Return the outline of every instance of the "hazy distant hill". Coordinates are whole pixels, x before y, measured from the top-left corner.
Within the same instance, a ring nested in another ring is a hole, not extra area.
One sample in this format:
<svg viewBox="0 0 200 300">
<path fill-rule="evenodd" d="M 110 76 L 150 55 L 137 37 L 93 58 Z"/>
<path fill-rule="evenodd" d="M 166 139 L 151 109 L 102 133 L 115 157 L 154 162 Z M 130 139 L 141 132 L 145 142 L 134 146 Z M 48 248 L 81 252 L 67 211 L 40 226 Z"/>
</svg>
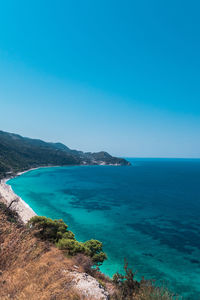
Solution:
<svg viewBox="0 0 200 300">
<path fill-rule="evenodd" d="M 58 165 L 62 166 L 65 165 L 77 165 L 90 164 L 88 165 L 105 164 L 130 165 L 130 163 L 124 159 L 120 158 L 113 157 L 106 152 L 90 153 L 92 152 L 85 153 L 81 151 L 73 150 L 61 143 L 48 143 L 41 140 L 35 139 L 26 138 L 16 134 L 0 131 L 0 178 L 4 177 L 8 172 L 14 173 L 20 171 L 39 166 Z"/>
</svg>

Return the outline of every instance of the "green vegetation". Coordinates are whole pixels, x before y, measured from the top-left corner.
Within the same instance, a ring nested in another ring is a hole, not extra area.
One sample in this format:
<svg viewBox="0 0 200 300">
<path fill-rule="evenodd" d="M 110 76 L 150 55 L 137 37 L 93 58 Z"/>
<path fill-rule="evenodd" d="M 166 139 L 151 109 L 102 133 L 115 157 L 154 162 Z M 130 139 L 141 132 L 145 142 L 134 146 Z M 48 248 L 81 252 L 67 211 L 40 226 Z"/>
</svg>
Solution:
<svg viewBox="0 0 200 300">
<path fill-rule="evenodd" d="M 87 241 L 84 244 L 84 248 L 85 246 L 86 251 L 85 253 L 92 258 L 92 261 L 97 265 L 101 265 L 106 258 L 107 260 L 107 258 L 106 254 L 102 251 L 103 245 L 102 243 L 97 240 L 92 240 L 94 239 Z"/>
<path fill-rule="evenodd" d="M 80 164 L 80 158 L 67 151 L 68 148 L 66 146 L 66 150 L 60 149 L 60 145 L 56 146 L 56 144 L 46 143 L 42 141 L 25 138 L 15 134 L 5 133 L 7 132 L 0 131 L 0 178 L 5 177 L 10 172 L 14 174 L 19 171 L 41 166 L 54 165 L 75 165 Z"/>
<path fill-rule="evenodd" d="M 55 243 L 58 248 L 62 250 L 67 254 L 73 256 L 79 254 L 83 254 L 91 258 L 93 265 L 100 266 L 106 258 L 106 254 L 103 251 L 103 246 L 101 242 L 97 240 L 90 240 L 83 243 L 76 240 L 73 233 L 67 229 L 69 227 L 61 220 L 54 220 L 45 217 L 35 216 L 28 222 L 28 226 L 34 230 L 36 236 L 40 237 L 42 239 Z"/>
<path fill-rule="evenodd" d="M 67 232 L 67 228 L 68 226 L 61 220 L 53 220 L 49 218 L 37 216 L 35 216 L 29 221 L 29 225 L 33 226 L 33 227 L 35 230 L 35 234 L 39 237 L 45 240 L 48 240 L 55 243 L 59 241 L 58 240 L 62 238 L 63 235 Z"/>
<path fill-rule="evenodd" d="M 60 165 L 58 166 L 70 165 L 93 164 L 97 164 L 103 161 L 104 163 L 109 164 L 115 164 L 127 165 L 131 164 L 124 159 L 113 157 L 107 153 L 102 151 L 98 153 L 85 153 L 81 151 L 72 150 L 63 144 L 59 143 L 48 143 L 41 140 L 26 138 L 19 135 L 0 131 L 0 179 L 12 174 L 14 175 L 17 172 L 26 170 L 31 168 L 50 165 L 53 166 Z"/>
<path fill-rule="evenodd" d="M 35 216 L 29 221 L 26 233 L 30 230 L 34 233 L 33 234 L 44 241 L 43 246 L 46 253 L 46 249 L 50 249 L 49 245 L 46 241 L 53 243 L 63 251 L 67 255 L 73 256 L 73 264 L 81 266 L 82 270 L 96 278 L 101 286 L 102 286 L 110 292 L 110 300 L 177 300 L 182 298 L 174 296 L 164 287 L 156 287 L 153 281 L 142 279 L 139 283 L 135 278 L 135 274 L 128 266 L 127 262 L 125 260 L 124 270 L 124 274 L 115 273 L 112 280 L 107 277 L 99 271 L 98 267 L 106 258 L 106 256 L 102 249 L 102 243 L 96 240 L 90 240 L 83 243 L 77 241 L 72 232 L 68 230 L 68 226 L 61 220 L 54 220 L 44 217 Z M 11 222 L 15 229 L 13 236 L 14 239 L 21 237 L 20 233 L 24 226 L 20 223 L 16 212 L 14 212 L 4 204 L 0 202 L 0 210 L 9 222 Z M 32 239 L 31 246 L 30 244 L 26 247 L 26 251 L 30 252 L 29 250 L 33 248 L 37 243 Z M 28 238 L 28 244 L 31 240 L 27 237 L 30 236 L 26 234 L 22 236 L 23 246 L 18 247 L 24 252 L 24 237 Z M 5 230 L 6 238 L 10 230 L 10 226 Z M 4 217 L 1 229 L 6 224 Z M 15 232 L 18 227 L 21 230 L 16 234 Z M 16 250 L 15 248 L 12 253 L 9 257 L 11 257 Z M 24 272 L 22 272 L 23 280 L 24 278 Z M 63 289 L 63 284 L 60 288 Z M 7 261 L 7 255 L 5 261 Z M 46 293 L 49 290 L 45 290 Z"/>
</svg>

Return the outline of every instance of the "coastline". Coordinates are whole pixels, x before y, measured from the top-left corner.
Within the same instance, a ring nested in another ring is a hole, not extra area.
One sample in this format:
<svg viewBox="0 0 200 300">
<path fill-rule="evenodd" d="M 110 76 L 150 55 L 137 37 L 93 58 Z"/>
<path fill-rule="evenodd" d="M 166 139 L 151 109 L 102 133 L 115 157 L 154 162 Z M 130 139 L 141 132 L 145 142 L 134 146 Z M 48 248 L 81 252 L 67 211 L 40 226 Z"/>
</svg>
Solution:
<svg viewBox="0 0 200 300">
<path fill-rule="evenodd" d="M 14 192 L 12 188 L 7 182 L 11 179 L 21 175 L 28 172 L 42 168 L 56 167 L 60 167 L 58 166 L 40 166 L 23 171 L 19 172 L 14 176 L 9 177 L 5 178 L 0 181 L 0 202 L 2 202 L 8 207 L 11 203 L 11 209 L 17 212 L 21 221 L 25 224 L 29 221 L 32 217 L 37 215 L 29 205 L 19 196 L 15 193 Z M 118 164 L 109 164 L 109 166 L 118 166 Z M 99 164 L 102 166 L 108 166 L 105 164 Z M 12 203 L 13 200 L 18 200 L 16 201 Z"/>
<path fill-rule="evenodd" d="M 21 221 L 25 224 L 34 216 L 36 216 L 36 214 L 30 206 L 20 197 L 16 194 L 14 192 L 12 188 L 12 187 L 6 182 L 12 178 L 19 176 L 27 172 L 37 169 L 41 168 L 39 166 L 38 168 L 34 168 L 21 172 L 19 172 L 15 175 L 17 176 L 6 178 L 1 180 L 0 185 L 0 201 L 4 203 L 7 207 L 8 206 L 11 204 L 11 209 L 17 212 Z M 11 202 L 15 200 L 17 201 L 12 203 Z"/>
</svg>

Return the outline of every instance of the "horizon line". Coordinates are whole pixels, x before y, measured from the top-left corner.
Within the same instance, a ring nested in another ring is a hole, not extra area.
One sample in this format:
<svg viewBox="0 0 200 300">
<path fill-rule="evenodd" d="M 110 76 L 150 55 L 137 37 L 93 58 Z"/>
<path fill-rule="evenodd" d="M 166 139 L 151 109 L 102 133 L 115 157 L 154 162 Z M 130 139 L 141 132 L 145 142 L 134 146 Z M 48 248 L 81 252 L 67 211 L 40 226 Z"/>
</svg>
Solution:
<svg viewBox="0 0 200 300">
<path fill-rule="evenodd" d="M 118 156 L 121 157 L 128 159 L 129 158 L 142 159 L 140 158 L 145 159 L 200 159 L 200 157 L 164 157 L 166 156 L 160 157 L 161 156 L 155 157 L 147 156 L 141 157 L 143 156 L 139 157 L 141 156 Z"/>
</svg>

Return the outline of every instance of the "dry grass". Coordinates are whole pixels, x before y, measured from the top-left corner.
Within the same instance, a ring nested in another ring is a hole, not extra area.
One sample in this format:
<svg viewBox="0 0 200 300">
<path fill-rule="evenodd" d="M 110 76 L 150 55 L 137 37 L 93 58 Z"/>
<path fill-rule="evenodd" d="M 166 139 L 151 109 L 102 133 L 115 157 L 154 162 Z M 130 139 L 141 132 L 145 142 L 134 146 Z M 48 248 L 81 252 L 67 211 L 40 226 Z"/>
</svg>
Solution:
<svg viewBox="0 0 200 300">
<path fill-rule="evenodd" d="M 3 300 L 11 299 L 22 300 L 48 300 L 67 299 L 76 300 L 84 298 L 78 295 L 71 284 L 70 271 L 76 270 L 72 259 L 68 259 L 56 248 L 35 238 L 29 230 L 14 223 L 8 222 L 6 216 L 0 212 L 0 299 Z"/>
<path fill-rule="evenodd" d="M 72 278 L 71 272 L 76 271 L 89 273 L 98 280 L 100 284 L 106 288 L 110 295 L 110 299 L 117 300 L 126 300 L 120 290 L 116 288 L 112 281 L 101 273 L 97 271 L 91 270 L 91 260 L 83 255 L 79 255 L 73 258 L 68 258 L 58 249 L 47 241 L 43 241 L 35 237 L 32 231 L 25 227 L 10 216 L 10 212 L 6 214 L 5 209 L 0 209 L 0 300 L 62 300 L 66 299 L 73 300 L 95 300 L 81 294 L 77 291 Z M 132 293 L 129 299 L 134 300 L 173 300 L 178 298 L 173 297 L 164 289 L 158 289 L 144 281 L 143 283 L 140 283 L 140 288 Z"/>
</svg>

